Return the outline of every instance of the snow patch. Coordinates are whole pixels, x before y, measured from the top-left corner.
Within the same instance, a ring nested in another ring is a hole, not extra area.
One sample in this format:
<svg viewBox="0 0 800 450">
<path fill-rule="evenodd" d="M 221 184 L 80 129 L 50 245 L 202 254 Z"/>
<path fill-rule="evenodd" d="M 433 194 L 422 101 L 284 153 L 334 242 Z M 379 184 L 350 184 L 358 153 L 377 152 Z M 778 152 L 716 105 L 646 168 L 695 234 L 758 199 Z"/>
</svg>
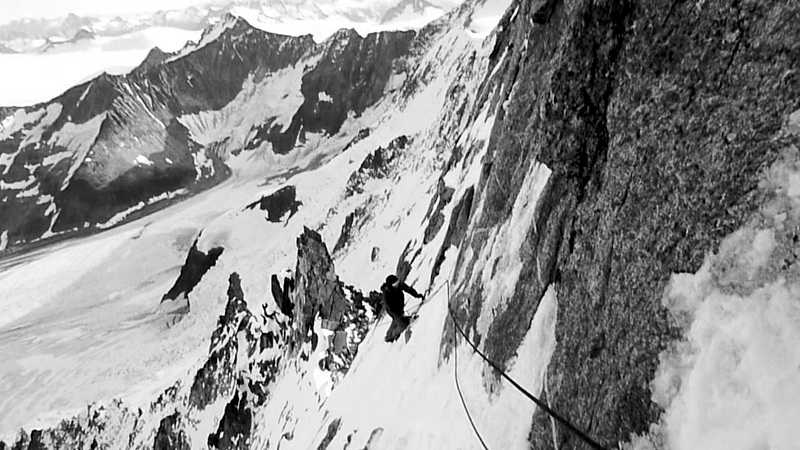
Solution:
<svg viewBox="0 0 800 450">
<path fill-rule="evenodd" d="M 166 192 L 148 199 L 147 201 L 141 201 L 137 204 L 127 209 L 116 214 L 107 221 L 95 226 L 99 229 L 107 229 L 112 227 L 123 221 L 131 214 L 142 209 L 146 206 L 165 200 L 174 198 L 180 195 L 185 195 L 189 191 L 186 189 L 180 189 L 175 191 Z"/>
<path fill-rule="evenodd" d="M 192 156 L 196 172 L 196 180 L 200 180 L 204 175 L 204 169 L 208 172 L 208 176 L 213 177 L 215 173 L 213 162 L 210 158 L 207 157 L 205 147 L 192 154 Z"/>
<path fill-rule="evenodd" d="M 322 102 L 326 102 L 333 103 L 333 99 L 330 95 L 323 91 L 318 93 L 318 101 Z"/>
<path fill-rule="evenodd" d="M 498 23 L 510 5 L 511 0 L 486 0 L 473 12 L 468 28 L 469 33 L 473 38 L 481 40 L 485 39 L 496 27 Z"/>
<path fill-rule="evenodd" d="M 512 215 L 488 241 L 482 251 L 472 275 L 471 285 L 480 276 L 484 291 L 484 300 L 477 328 L 481 334 L 486 334 L 495 316 L 495 311 L 513 296 L 523 265 L 520 251 L 535 224 L 536 207 L 552 172 L 546 165 L 532 160 L 531 166 L 516 198 L 512 211 Z M 537 232 L 534 227 L 533 232 Z"/>
<path fill-rule="evenodd" d="M 42 165 L 46 167 L 57 165 L 60 161 L 71 158 L 74 153 L 66 151 L 68 152 L 60 152 L 49 155 L 43 159 Z"/>
<path fill-rule="evenodd" d="M 60 103 L 53 103 L 48 105 L 44 111 L 44 116 L 36 119 L 36 126 L 31 130 L 26 132 L 26 138 L 21 142 L 20 147 L 21 148 L 25 147 L 31 144 L 34 144 L 42 140 L 42 135 L 59 117 L 63 108 Z"/>
<path fill-rule="evenodd" d="M 66 123 L 58 132 L 54 133 L 49 142 L 50 145 L 56 145 L 65 147 L 72 152 L 74 158 L 71 166 L 61 188 L 63 191 L 68 186 L 70 181 L 75 173 L 80 167 L 91 149 L 99 134 L 101 127 L 107 116 L 107 112 L 103 112 L 83 124 Z"/>
<path fill-rule="evenodd" d="M 31 188 L 21 192 L 16 195 L 17 198 L 24 198 L 37 196 L 39 193 L 39 185 L 35 185 Z"/>
<path fill-rule="evenodd" d="M 31 173 L 28 178 L 28 179 L 10 183 L 6 183 L 5 181 L 0 180 L 0 189 L 5 190 L 22 190 L 27 188 L 32 185 L 38 181 Z"/>
<path fill-rule="evenodd" d="M 138 165 L 144 165 L 149 166 L 154 164 L 153 162 L 146 157 L 140 154 L 134 159 L 134 163 Z"/>
<path fill-rule="evenodd" d="M 224 143 L 227 153 L 243 150 L 253 138 L 258 127 L 268 123 L 279 126 L 285 131 L 291 123 L 292 118 L 305 100 L 301 92 L 301 86 L 304 67 L 316 64 L 318 57 L 303 60 L 293 67 L 288 67 L 267 75 L 257 83 L 253 75 L 249 76 L 243 84 L 242 89 L 235 98 L 219 111 L 202 111 L 196 114 L 182 116 L 178 119 L 190 132 L 193 139 L 205 147 L 215 143 Z M 232 170 L 245 170 L 251 165 L 250 161 L 243 167 L 235 167 L 235 161 Z"/>
<path fill-rule="evenodd" d="M 51 202 L 55 199 L 52 195 L 41 195 L 37 201 L 37 205 L 41 205 L 46 203 Z M 47 210 L 49 211 L 50 210 L 50 206 Z M 49 205 L 52 207 L 54 207 L 54 205 Z M 46 211 L 46 215 L 50 215 L 47 213 Z"/>
<path fill-rule="evenodd" d="M 4 230 L 0 236 L 0 252 L 4 251 L 7 247 L 9 239 L 8 238 L 8 230 Z"/>
<path fill-rule="evenodd" d="M 215 41 L 226 31 L 234 27 L 236 23 L 236 18 L 229 18 L 229 20 L 220 21 L 210 28 L 204 31 L 198 41 L 190 41 L 174 56 L 168 59 L 167 62 L 174 61 L 202 48 Z"/>
</svg>

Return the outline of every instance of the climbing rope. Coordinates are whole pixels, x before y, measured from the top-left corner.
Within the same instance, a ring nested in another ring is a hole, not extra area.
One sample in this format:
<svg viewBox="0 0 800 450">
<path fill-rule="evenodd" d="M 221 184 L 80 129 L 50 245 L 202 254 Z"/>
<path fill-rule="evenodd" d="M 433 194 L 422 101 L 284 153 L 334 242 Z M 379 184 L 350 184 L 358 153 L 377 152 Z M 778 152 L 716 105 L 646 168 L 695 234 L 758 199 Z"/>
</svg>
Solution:
<svg viewBox="0 0 800 450">
<path fill-rule="evenodd" d="M 532 401 L 542 410 L 559 422 L 583 441 L 596 450 L 607 450 L 605 447 L 599 444 L 549 407 L 543 402 L 520 385 L 495 363 L 479 350 L 475 344 L 471 342 L 466 334 L 459 324 L 450 302 L 449 280 L 446 280 L 447 286 L 447 305 L 449 314 L 455 328 L 471 348 L 488 364 L 493 368 L 505 379 L 520 392 Z M 473 428 L 483 444 L 483 440 L 473 424 Z M 454 355 L 457 355 L 457 348 L 454 348 Z M 470 423 L 472 421 L 470 416 Z M 460 393 L 460 389 L 457 384 Z"/>
<path fill-rule="evenodd" d="M 424 295 L 422 301 L 418 304 L 411 308 L 414 310 L 408 314 L 413 316 L 413 315 L 417 313 L 421 308 L 429 299 L 433 297 L 447 285 L 449 290 L 449 284 L 441 284 L 437 289 L 430 293 L 430 286 Z M 455 267 L 454 265 L 448 276 L 448 282 L 451 276 Z M 448 296 L 449 299 L 449 293 Z"/>
<path fill-rule="evenodd" d="M 458 361 L 457 356 L 458 352 L 457 350 L 458 336 L 455 332 L 455 326 L 453 331 L 454 345 L 453 353 L 454 355 L 454 375 L 456 388 L 469 421 L 475 433 L 484 449 L 489 450 L 486 444 L 476 426 L 467 406 L 465 399 L 461 390 L 458 375 Z M 447 296 L 449 302 L 449 281 L 447 282 Z"/>
</svg>

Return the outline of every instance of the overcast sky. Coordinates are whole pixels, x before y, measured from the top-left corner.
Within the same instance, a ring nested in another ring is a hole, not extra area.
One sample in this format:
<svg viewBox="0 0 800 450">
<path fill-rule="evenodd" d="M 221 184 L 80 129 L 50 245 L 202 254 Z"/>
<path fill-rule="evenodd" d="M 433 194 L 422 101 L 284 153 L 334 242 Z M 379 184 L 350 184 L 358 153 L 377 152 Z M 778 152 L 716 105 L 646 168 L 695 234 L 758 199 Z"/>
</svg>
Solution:
<svg viewBox="0 0 800 450">
<path fill-rule="evenodd" d="M 0 0 L 0 23 L 5 23 L 17 19 L 28 17 L 57 17 L 64 16 L 71 12 L 80 15 L 111 15 L 127 13 L 148 12 L 164 9 L 178 9 L 193 5 L 212 3 L 208 0 L 76 0 Z"/>
</svg>

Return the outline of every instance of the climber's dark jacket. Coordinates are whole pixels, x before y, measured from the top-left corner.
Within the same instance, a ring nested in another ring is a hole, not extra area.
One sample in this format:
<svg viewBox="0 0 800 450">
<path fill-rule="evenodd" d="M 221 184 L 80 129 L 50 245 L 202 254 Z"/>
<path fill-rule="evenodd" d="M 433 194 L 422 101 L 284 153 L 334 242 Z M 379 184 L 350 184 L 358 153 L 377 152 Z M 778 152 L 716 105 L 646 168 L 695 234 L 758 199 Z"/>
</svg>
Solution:
<svg viewBox="0 0 800 450">
<path fill-rule="evenodd" d="M 404 309 L 405 303 L 403 291 L 404 291 L 416 298 L 422 298 L 422 295 L 409 286 L 404 283 L 400 282 L 396 288 L 393 284 L 385 283 L 380 287 L 383 294 L 383 300 L 384 306 L 388 314 L 393 317 L 397 316 L 401 317 L 404 316 Z"/>
</svg>

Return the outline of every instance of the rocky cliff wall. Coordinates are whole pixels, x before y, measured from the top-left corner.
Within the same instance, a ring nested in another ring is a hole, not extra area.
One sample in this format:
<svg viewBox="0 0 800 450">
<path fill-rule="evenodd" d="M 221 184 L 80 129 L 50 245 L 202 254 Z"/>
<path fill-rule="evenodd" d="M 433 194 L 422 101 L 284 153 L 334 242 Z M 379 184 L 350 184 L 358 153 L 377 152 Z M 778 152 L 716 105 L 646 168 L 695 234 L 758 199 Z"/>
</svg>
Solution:
<svg viewBox="0 0 800 450">
<path fill-rule="evenodd" d="M 484 101 L 500 106 L 473 207 L 471 228 L 460 253 L 460 266 L 469 274 L 489 270 L 488 282 L 464 280 L 455 296 L 465 320 L 490 357 L 502 363 L 512 358 L 548 285 L 557 285 L 559 302 L 555 353 L 547 372 L 548 403 L 608 446 L 648 429 L 660 417 L 659 407 L 651 401 L 651 387 L 660 355 L 679 333 L 660 300 L 672 272 L 696 272 L 708 252 L 715 251 L 721 239 L 742 225 L 759 205 L 757 189 L 760 178 L 782 150 L 798 144 L 797 139 L 778 132 L 800 104 L 800 80 L 795 69 L 800 57 L 800 28 L 793 24 L 800 11 L 795 3 L 718 1 L 694 2 L 574 1 L 514 1 L 504 20 L 492 61 L 498 72 L 484 85 Z M 549 417 L 537 412 L 530 440 L 534 448 L 588 448 L 562 428 L 554 440 Z M 519 239 L 518 261 L 498 254 L 494 238 L 525 214 L 528 201 L 535 204 L 530 226 Z M 493 319 L 486 326 L 485 302 L 500 302 Z M 508 279 L 509 269 L 519 276 Z"/>
</svg>

